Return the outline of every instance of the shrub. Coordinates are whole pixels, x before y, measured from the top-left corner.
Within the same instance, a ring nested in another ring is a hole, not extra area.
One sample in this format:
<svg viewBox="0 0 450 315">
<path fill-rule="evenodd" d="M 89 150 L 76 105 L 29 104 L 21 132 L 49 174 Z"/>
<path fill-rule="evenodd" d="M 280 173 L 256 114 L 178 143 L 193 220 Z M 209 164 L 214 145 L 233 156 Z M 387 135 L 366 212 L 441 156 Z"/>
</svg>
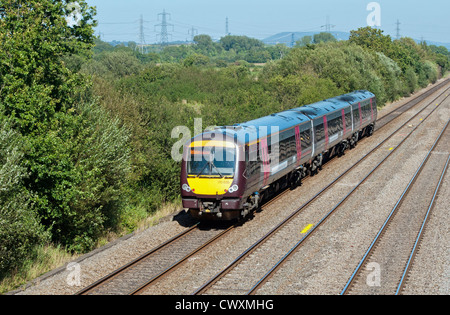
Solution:
<svg viewBox="0 0 450 315">
<path fill-rule="evenodd" d="M 103 76 L 109 76 L 113 78 L 118 78 L 127 76 L 139 73 L 142 69 L 142 64 L 134 54 L 132 51 L 119 51 L 104 53 L 100 55 L 93 60 L 84 65 L 83 71 L 90 74 L 95 74 Z"/>
<path fill-rule="evenodd" d="M 405 80 L 407 89 L 406 92 L 407 93 L 405 96 L 409 94 L 414 93 L 418 87 L 418 78 L 416 74 L 412 68 L 410 67 L 406 69 L 405 74 Z"/>
<path fill-rule="evenodd" d="M 54 121 L 54 127 L 44 135 L 27 139 L 30 144 L 30 149 L 26 156 L 28 166 L 31 171 L 30 177 L 25 180 L 27 188 L 35 193 L 34 199 L 43 223 L 51 231 L 53 240 L 61 243 L 71 250 L 81 252 L 91 249 L 97 237 L 101 235 L 108 226 L 108 222 L 114 221 L 118 210 L 117 201 L 120 197 L 120 190 L 129 170 L 129 150 L 128 146 L 129 132 L 127 128 L 120 125 L 117 119 L 110 118 L 108 113 L 95 104 L 82 104 L 72 111 L 72 115 L 58 115 L 59 119 Z"/>
<path fill-rule="evenodd" d="M 424 64 L 423 65 L 423 71 L 424 71 L 427 83 L 434 83 L 437 81 L 439 74 L 438 66 L 436 64 L 429 60 L 425 60 Z"/>
<path fill-rule="evenodd" d="M 186 67 L 197 66 L 206 66 L 209 62 L 209 57 L 205 56 L 201 54 L 194 54 L 189 56 L 183 61 L 183 65 Z"/>
<path fill-rule="evenodd" d="M 12 130 L 4 121 L 0 121 L 0 276 L 7 271 L 21 265 L 23 261 L 29 257 L 34 247 L 48 241 L 48 234 L 40 223 L 33 204 L 32 197 L 27 191 L 23 185 L 23 179 L 26 175 L 26 169 L 21 165 L 23 158 L 23 141 L 18 133 Z"/>
</svg>

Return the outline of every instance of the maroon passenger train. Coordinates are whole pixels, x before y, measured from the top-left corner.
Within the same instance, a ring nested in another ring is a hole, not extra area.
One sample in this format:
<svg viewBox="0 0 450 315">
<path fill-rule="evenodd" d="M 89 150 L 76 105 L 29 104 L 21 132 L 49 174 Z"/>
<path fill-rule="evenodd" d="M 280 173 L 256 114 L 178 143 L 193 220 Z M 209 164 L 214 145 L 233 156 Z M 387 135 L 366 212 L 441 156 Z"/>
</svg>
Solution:
<svg viewBox="0 0 450 315">
<path fill-rule="evenodd" d="M 294 187 L 301 184 L 301 180 L 307 176 L 316 174 L 321 168 L 324 160 L 336 155 L 342 156 L 346 150 L 355 146 L 361 137 L 373 135 L 377 115 L 376 97 L 372 92 L 362 90 L 328 99 L 314 104 L 292 109 L 251 121 L 231 126 L 219 127 L 194 137 L 184 147 L 181 176 L 181 191 L 183 207 L 189 209 L 191 215 L 202 220 L 230 220 L 246 216 L 280 190 L 289 186 Z"/>
</svg>

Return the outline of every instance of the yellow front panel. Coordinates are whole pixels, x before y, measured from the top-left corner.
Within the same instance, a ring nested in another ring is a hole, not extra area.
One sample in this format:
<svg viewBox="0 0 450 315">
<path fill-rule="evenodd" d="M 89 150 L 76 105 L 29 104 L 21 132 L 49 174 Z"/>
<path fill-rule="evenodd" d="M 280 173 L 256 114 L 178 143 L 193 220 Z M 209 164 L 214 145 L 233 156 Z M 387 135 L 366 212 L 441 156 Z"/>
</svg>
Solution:
<svg viewBox="0 0 450 315">
<path fill-rule="evenodd" d="M 210 178 L 192 177 L 191 179 L 189 176 L 187 180 L 190 187 L 195 194 L 202 195 L 209 195 L 213 196 L 218 195 L 224 195 L 229 188 L 231 187 L 233 180 L 232 178 L 228 179 L 229 178 Z"/>
</svg>

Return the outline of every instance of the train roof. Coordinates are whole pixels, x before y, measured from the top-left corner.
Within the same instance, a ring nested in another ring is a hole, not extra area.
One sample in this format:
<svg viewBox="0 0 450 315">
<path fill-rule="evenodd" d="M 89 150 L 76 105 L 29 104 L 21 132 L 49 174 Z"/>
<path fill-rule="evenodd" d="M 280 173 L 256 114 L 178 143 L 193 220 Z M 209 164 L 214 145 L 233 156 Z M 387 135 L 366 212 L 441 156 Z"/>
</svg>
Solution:
<svg viewBox="0 0 450 315">
<path fill-rule="evenodd" d="M 323 116 L 340 109 L 348 107 L 348 106 L 373 97 L 376 96 L 371 92 L 364 90 L 360 90 L 362 91 L 357 91 L 347 94 L 335 97 L 328 99 L 312 104 L 303 106 L 295 109 L 303 113 L 312 119 Z"/>
<path fill-rule="evenodd" d="M 250 121 L 231 126 L 218 127 L 210 133 L 221 132 L 226 135 L 235 139 L 240 143 L 250 143 L 255 141 L 262 137 L 270 135 L 273 133 L 292 128 L 302 123 L 310 122 L 310 118 L 309 118 L 298 110 L 292 109 Z"/>
<path fill-rule="evenodd" d="M 335 111 L 349 106 L 375 96 L 372 92 L 361 90 L 321 101 L 316 103 L 288 110 L 232 126 L 217 127 L 213 130 L 202 135 L 205 135 L 219 132 L 238 141 L 240 143 L 250 143 L 256 141 L 260 138 L 272 133 L 292 128 L 303 123 L 305 123 L 317 117 L 320 117 Z"/>
</svg>

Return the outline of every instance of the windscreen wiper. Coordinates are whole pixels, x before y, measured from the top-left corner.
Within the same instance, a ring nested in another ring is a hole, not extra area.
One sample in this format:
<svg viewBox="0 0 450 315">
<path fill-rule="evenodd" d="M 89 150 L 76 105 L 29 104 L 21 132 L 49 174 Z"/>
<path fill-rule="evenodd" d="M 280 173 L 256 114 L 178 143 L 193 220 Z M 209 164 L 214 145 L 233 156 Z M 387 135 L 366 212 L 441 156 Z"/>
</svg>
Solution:
<svg viewBox="0 0 450 315">
<path fill-rule="evenodd" d="M 220 172 L 216 166 L 214 165 L 215 164 L 211 162 L 211 164 L 215 169 L 222 179 L 224 177 Z"/>
<path fill-rule="evenodd" d="M 196 176 L 198 178 L 203 172 L 209 164 L 211 162 L 207 162 L 203 167 L 201 170 Z"/>
</svg>

